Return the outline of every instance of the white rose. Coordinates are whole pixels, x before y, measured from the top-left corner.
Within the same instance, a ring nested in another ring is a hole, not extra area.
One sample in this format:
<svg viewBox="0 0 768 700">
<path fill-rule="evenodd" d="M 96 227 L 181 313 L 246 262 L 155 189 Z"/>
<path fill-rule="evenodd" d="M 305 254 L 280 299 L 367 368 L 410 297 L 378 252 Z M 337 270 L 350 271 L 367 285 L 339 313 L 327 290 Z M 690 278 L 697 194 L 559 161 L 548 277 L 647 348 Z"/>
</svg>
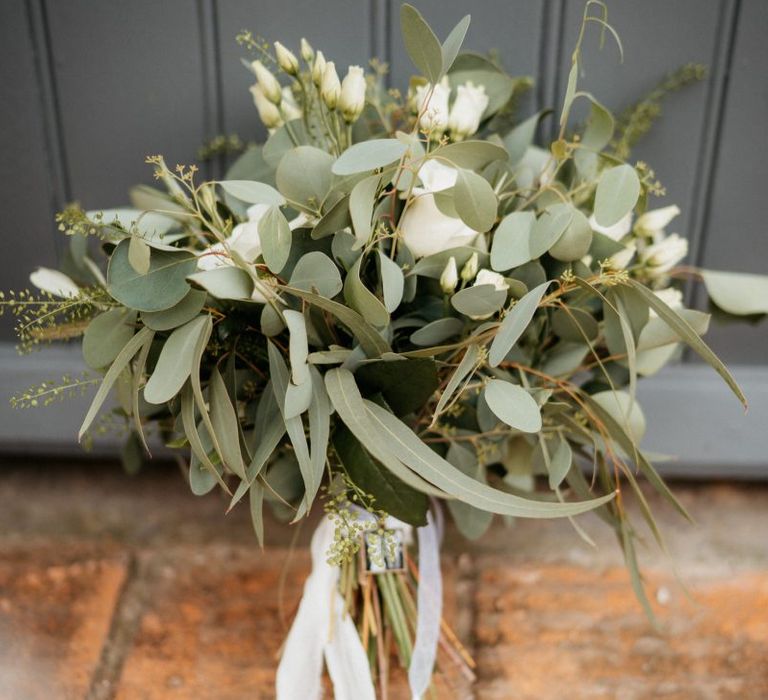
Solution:
<svg viewBox="0 0 768 700">
<path fill-rule="evenodd" d="M 641 253 L 640 257 L 641 261 L 648 267 L 648 271 L 655 275 L 662 275 L 670 270 L 688 254 L 688 241 L 677 234 L 672 234 L 662 238 L 652 245 L 645 248 Z"/>
<path fill-rule="evenodd" d="M 635 223 L 634 230 L 639 236 L 655 240 L 663 234 L 666 227 L 674 218 L 680 214 L 680 209 L 676 205 L 673 205 L 646 212 L 639 217 Z"/>
<path fill-rule="evenodd" d="M 318 51 L 314 59 L 312 70 L 312 80 L 317 87 L 320 87 L 322 80 L 326 64 L 326 60 L 322 51 Z"/>
<path fill-rule="evenodd" d="M 342 82 L 339 103 L 339 109 L 346 122 L 351 123 L 357 120 L 363 110 L 365 104 L 366 90 L 366 82 L 363 68 L 359 66 L 350 66 L 347 73 Z"/>
<path fill-rule="evenodd" d="M 611 226 L 603 226 L 598 223 L 593 215 L 589 217 L 589 223 L 592 230 L 607 236 L 617 242 L 630 232 L 632 225 L 632 213 L 630 212 L 617 222 Z"/>
<path fill-rule="evenodd" d="M 44 267 L 40 267 L 29 276 L 30 282 L 37 288 L 54 296 L 65 298 L 75 298 L 80 294 L 80 290 L 77 284 L 67 275 L 59 271 Z"/>
<path fill-rule="evenodd" d="M 457 95 L 449 114 L 448 125 L 452 137 L 456 140 L 461 140 L 477 132 L 483 114 L 489 102 L 484 86 L 476 86 L 469 80 L 466 84 L 457 86 Z"/>
<path fill-rule="evenodd" d="M 421 114 L 426 108 L 420 120 L 419 125 L 424 131 L 435 132 L 439 137 L 448 127 L 450 87 L 446 77 L 441 82 L 435 85 L 430 97 L 431 84 L 419 86 L 416 90 L 415 99 L 415 106 L 417 113 Z"/>
<path fill-rule="evenodd" d="M 262 246 L 259 233 L 259 222 L 270 207 L 265 204 L 255 204 L 247 209 L 248 220 L 235 226 L 229 238 L 224 242 L 217 242 L 198 253 L 197 268 L 203 271 L 234 265 L 229 252 L 234 251 L 248 263 L 253 263 L 262 253 Z M 290 222 L 291 230 L 301 227 L 307 222 L 307 218 L 301 214 Z M 266 299 L 258 290 L 254 290 L 252 300 L 262 303 L 266 303 Z"/>
<path fill-rule="evenodd" d="M 515 171 L 515 178 L 519 187 L 526 189 L 532 187 L 537 180 L 541 185 L 546 185 L 551 182 L 555 172 L 556 164 L 554 159 L 549 152 L 536 146 L 531 146 L 526 149 L 523 157 L 517 165 Z"/>
<path fill-rule="evenodd" d="M 469 244 L 479 234 L 459 219 L 445 215 L 437 208 L 433 193 L 452 187 L 458 175 L 455 169 L 429 159 L 419 170 L 419 176 L 422 182 L 423 187 L 415 187 L 413 191 L 416 196 L 412 199 L 401 219 L 399 228 L 405 243 L 416 258 L 427 256 L 449 249 Z"/>
</svg>

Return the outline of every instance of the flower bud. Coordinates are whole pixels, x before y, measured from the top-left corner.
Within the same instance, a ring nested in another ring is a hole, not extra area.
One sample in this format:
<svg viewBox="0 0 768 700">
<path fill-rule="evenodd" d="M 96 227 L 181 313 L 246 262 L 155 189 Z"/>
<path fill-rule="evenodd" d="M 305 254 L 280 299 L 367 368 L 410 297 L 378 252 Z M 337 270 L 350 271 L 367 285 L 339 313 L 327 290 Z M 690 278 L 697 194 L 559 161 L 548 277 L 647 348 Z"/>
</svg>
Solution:
<svg viewBox="0 0 768 700">
<path fill-rule="evenodd" d="M 454 140 L 460 140 L 472 135 L 478 130 L 482 116 L 488 105 L 489 99 L 483 86 L 476 86 L 469 80 L 464 84 L 458 86 L 456 98 L 450 112 L 448 120 L 448 127 Z"/>
<path fill-rule="evenodd" d="M 250 88 L 260 118 L 264 125 L 269 129 L 278 128 L 283 122 L 279 108 L 265 96 L 262 87 L 260 83 L 257 83 Z"/>
<path fill-rule="evenodd" d="M 437 137 L 441 136 L 447 127 L 449 110 L 450 87 L 446 77 L 432 88 L 431 84 L 421 85 L 416 89 L 414 101 L 417 113 L 422 114 L 419 125 L 422 130 L 433 133 Z"/>
<path fill-rule="evenodd" d="M 335 64 L 332 60 L 326 63 L 322 78 L 321 89 L 321 95 L 328 109 L 333 110 L 336 108 L 340 95 L 341 87 L 338 75 L 335 68 Z"/>
<path fill-rule="evenodd" d="M 458 282 L 458 272 L 455 257 L 451 256 L 442 273 L 440 279 L 440 285 L 442 290 L 445 294 L 449 294 L 453 292 Z"/>
<path fill-rule="evenodd" d="M 273 74 L 258 60 L 254 60 L 251 65 L 252 69 L 256 76 L 258 82 L 261 87 L 263 94 L 267 99 L 275 104 L 279 104 L 281 99 L 281 88 L 280 84 Z"/>
<path fill-rule="evenodd" d="M 649 272 L 657 276 L 662 275 L 670 270 L 681 260 L 688 254 L 688 241 L 677 234 L 671 234 L 643 250 L 640 257 L 642 262 L 647 266 Z"/>
<path fill-rule="evenodd" d="M 363 69 L 359 66 L 350 66 L 346 75 L 341 85 L 341 91 L 339 99 L 339 109 L 344 119 L 348 123 L 352 123 L 358 119 L 363 110 L 365 104 L 366 88 L 366 82 Z"/>
<path fill-rule="evenodd" d="M 301 109 L 297 103 L 293 93 L 290 87 L 286 86 L 282 88 L 282 100 L 280 106 L 281 115 L 285 121 L 290 121 L 302 118 L 302 113 Z"/>
<path fill-rule="evenodd" d="M 479 261 L 477 253 L 475 251 L 463 267 L 461 273 L 461 278 L 464 282 L 468 282 L 475 278 L 477 274 Z"/>
<path fill-rule="evenodd" d="M 306 39 L 302 37 L 300 44 L 300 51 L 301 55 L 305 62 L 310 63 L 314 56 L 314 51 L 311 45 Z"/>
<path fill-rule="evenodd" d="M 318 51 L 315 56 L 312 71 L 312 79 L 315 85 L 319 88 L 322 82 L 324 72 L 326 65 L 326 61 L 322 51 Z"/>
<path fill-rule="evenodd" d="M 278 64 L 288 75 L 297 75 L 299 68 L 298 58 L 280 42 L 275 42 L 274 45 Z"/>
</svg>

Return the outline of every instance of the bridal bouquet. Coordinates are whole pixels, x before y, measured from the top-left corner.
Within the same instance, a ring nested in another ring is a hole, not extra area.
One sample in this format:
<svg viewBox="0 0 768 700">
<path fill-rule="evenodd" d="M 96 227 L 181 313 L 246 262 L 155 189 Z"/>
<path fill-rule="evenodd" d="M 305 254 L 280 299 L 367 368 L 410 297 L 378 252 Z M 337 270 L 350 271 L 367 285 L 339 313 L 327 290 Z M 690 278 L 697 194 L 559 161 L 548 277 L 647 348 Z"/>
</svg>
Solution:
<svg viewBox="0 0 768 700">
<path fill-rule="evenodd" d="M 592 95 L 579 89 L 581 46 L 589 25 L 615 36 L 601 5 L 588 2 L 559 115 L 558 137 L 543 148 L 532 144 L 542 113 L 517 121 L 514 104 L 529 80 L 510 77 L 493 59 L 459 51 L 470 20 L 466 16 L 441 43 L 416 9 L 403 4 L 401 18 L 405 46 L 418 72 L 403 93 L 383 87 L 383 68 L 349 67 L 342 80 L 335 64 L 303 40 L 298 54 L 244 34 L 240 41 L 254 54 L 252 98 L 270 137 L 242 154 L 222 181 L 201 181 L 196 165 L 169 167 L 160 155 L 146 158 L 163 190 L 142 186 L 132 190 L 132 208 L 87 212 L 71 206 L 57 220 L 72 242 L 64 271 L 38 269 L 30 279 L 40 292 L 5 296 L 2 305 L 18 313 L 22 347 L 81 336 L 84 360 L 99 376 L 42 384 L 13 399 L 19 405 L 44 404 L 77 388 L 98 387 L 80 431 L 80 439 L 104 428 L 96 419 L 112 389 L 118 398 L 105 415 L 123 418 L 129 430 L 127 455 L 158 441 L 189 454 L 188 481 L 195 495 L 221 489 L 232 507 L 247 499 L 259 541 L 263 540 L 265 503 L 286 523 L 325 510 L 312 542 L 313 568 L 278 670 L 277 693 L 282 700 L 319 697 L 324 660 L 339 699 L 386 696 L 389 664 L 396 658 L 407 671 L 413 697 L 427 693 L 436 665 L 457 664 L 469 675 L 472 662 L 442 618 L 439 548 L 444 509 L 467 538 L 482 536 L 494 517 L 569 518 L 593 509 L 616 533 L 641 601 L 647 606 L 635 554 L 638 531 L 628 518 L 622 494 L 634 490 L 650 530 L 661 539 L 637 481 L 641 476 L 685 514 L 640 447 L 646 423 L 635 397 L 637 379 L 656 373 L 687 344 L 718 372 L 742 403 L 745 398 L 724 365 L 702 340 L 710 315 L 684 307 L 678 280 L 703 277 L 715 306 L 734 315 L 766 313 L 766 278 L 680 267 L 687 241 L 666 229 L 679 212 L 676 206 L 652 209 L 648 202 L 663 189 L 646 163 L 628 161 L 633 114 L 617 119 Z M 571 116 L 575 105 L 590 108 L 583 124 Z M 105 271 L 91 254 L 95 246 L 107 254 Z"/>
</svg>

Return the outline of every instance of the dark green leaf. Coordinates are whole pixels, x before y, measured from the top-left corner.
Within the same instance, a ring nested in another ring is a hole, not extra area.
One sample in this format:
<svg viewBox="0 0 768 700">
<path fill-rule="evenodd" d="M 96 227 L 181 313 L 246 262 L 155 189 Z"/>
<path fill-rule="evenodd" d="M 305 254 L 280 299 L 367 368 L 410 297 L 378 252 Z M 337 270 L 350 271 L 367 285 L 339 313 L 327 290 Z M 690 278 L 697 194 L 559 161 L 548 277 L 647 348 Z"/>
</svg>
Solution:
<svg viewBox="0 0 768 700">
<path fill-rule="evenodd" d="M 369 394 L 381 393 L 396 414 L 402 416 L 417 411 L 429 400 L 439 385 L 437 370 L 435 362 L 424 358 L 415 358 L 387 361 L 368 362 L 360 366 L 355 375 L 362 389 Z"/>
</svg>

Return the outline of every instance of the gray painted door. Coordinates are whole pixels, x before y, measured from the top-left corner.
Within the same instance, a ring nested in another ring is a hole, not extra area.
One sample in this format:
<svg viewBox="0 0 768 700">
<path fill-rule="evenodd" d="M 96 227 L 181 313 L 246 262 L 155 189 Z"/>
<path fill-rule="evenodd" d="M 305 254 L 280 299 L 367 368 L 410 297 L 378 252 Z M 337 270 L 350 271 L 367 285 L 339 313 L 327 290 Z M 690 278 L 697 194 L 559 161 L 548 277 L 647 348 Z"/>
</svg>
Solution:
<svg viewBox="0 0 768 700">
<path fill-rule="evenodd" d="M 74 199 L 86 207 L 110 207 L 124 203 L 129 185 L 151 181 L 143 156 L 162 152 L 170 162 L 193 162 L 201 143 L 219 133 L 236 133 L 246 141 L 262 137 L 248 91 L 249 75 L 243 70 L 235 35 L 244 27 L 265 38 L 296 46 L 302 34 L 343 66 L 376 55 L 390 63 L 392 86 L 404 88 L 411 70 L 398 33 L 398 6 L 394 0 L 134 0 L 129 3 L 116 0 L 4 0 L 0 9 L 0 83 L 4 108 L 0 116 L 0 203 L 6 255 L 0 264 L 0 288 L 24 287 L 31 267 L 56 263 L 65 243 L 53 224 L 53 214 Z M 682 206 L 677 230 L 691 239 L 691 262 L 717 268 L 768 272 L 768 249 L 762 191 L 767 178 L 768 64 L 768 3 L 762 0 L 608 0 L 610 19 L 623 38 L 625 63 L 610 43 L 598 54 L 596 30 L 585 55 L 586 85 L 614 110 L 638 98 L 671 70 L 690 61 L 708 65 L 708 79 L 665 102 L 663 118 L 635 155 L 651 164 L 668 191 L 666 200 Z M 643 393 L 651 408 L 652 448 L 687 455 L 683 462 L 717 470 L 734 464 L 742 472 L 758 473 L 766 464 L 758 426 L 768 423 L 768 323 L 757 326 L 715 326 L 710 342 L 741 376 L 754 407 L 746 421 L 735 410 L 718 417 L 727 395 L 692 358 L 685 357 L 686 370 L 646 381 Z M 524 114 L 559 103 L 565 72 L 583 8 L 581 0 L 415 0 L 437 31 L 444 34 L 465 11 L 473 13 L 467 47 L 478 50 L 495 48 L 511 73 L 536 76 L 537 85 L 522 106 Z M 36 416 L 11 412 L 4 397 L 0 402 L 0 449 L 64 449 L 73 433 L 73 410 L 50 408 Z M 33 356 L 17 364 L 9 319 L 0 319 L 0 394 L 6 396 L 30 381 L 52 378 L 78 366 L 73 351 Z M 40 441 L 38 423 L 45 426 L 46 440 Z M 221 164 L 212 163 L 208 172 L 215 176 Z"/>
</svg>

